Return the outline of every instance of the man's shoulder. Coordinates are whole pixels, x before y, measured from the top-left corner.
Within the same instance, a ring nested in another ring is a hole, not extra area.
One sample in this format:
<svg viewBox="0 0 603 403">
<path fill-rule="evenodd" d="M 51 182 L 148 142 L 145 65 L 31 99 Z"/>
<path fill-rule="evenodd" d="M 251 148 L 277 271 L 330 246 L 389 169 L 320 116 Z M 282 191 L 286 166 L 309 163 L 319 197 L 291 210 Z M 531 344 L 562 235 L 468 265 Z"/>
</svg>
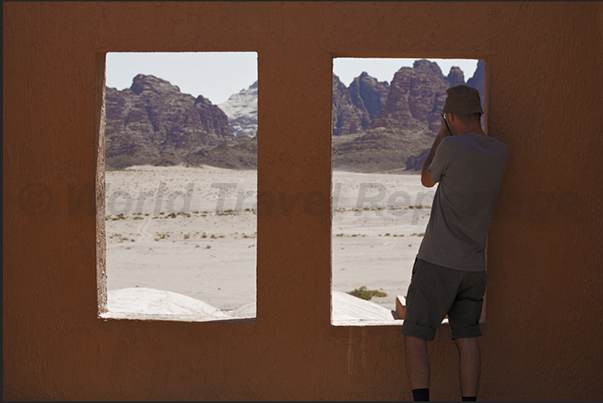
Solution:
<svg viewBox="0 0 603 403">
<path fill-rule="evenodd" d="M 492 139 L 493 149 L 497 149 L 496 150 L 499 154 L 503 156 L 508 157 L 509 153 L 509 148 L 506 143 L 500 140 L 493 137 L 489 137 L 487 138 Z"/>
<path fill-rule="evenodd" d="M 494 149 L 498 150 L 502 152 L 508 152 L 508 146 L 502 141 L 493 137 L 489 136 L 482 136 L 470 134 L 465 135 L 455 136 L 449 136 L 443 139 L 442 143 L 446 143 L 448 147 L 476 148 L 480 148 L 485 147 Z"/>
<path fill-rule="evenodd" d="M 474 140 L 470 138 L 466 135 L 456 135 L 452 136 L 448 136 L 443 139 L 440 144 L 443 148 L 453 150 L 469 150 L 473 148 L 477 145 Z"/>
</svg>

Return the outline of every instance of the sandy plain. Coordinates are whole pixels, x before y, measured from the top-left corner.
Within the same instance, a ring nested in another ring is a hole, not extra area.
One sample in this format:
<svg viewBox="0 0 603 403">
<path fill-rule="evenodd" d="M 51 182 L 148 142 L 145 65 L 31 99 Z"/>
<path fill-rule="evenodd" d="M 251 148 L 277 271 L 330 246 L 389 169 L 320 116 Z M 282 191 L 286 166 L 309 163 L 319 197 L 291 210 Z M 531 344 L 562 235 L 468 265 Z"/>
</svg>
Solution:
<svg viewBox="0 0 603 403">
<path fill-rule="evenodd" d="M 118 290 L 141 288 L 180 294 L 201 301 L 224 312 L 251 311 L 256 299 L 256 209 L 257 170 L 232 170 L 206 166 L 193 168 L 180 166 L 168 167 L 136 166 L 120 171 L 106 171 L 106 265 L 109 306 L 116 306 Z M 332 181 L 332 287 L 334 300 L 342 301 L 341 294 L 363 287 L 387 293 L 385 297 L 373 297 L 370 302 L 391 311 L 395 309 L 396 295 L 406 295 L 413 263 L 428 220 L 435 188 L 428 189 L 421 186 L 419 175 L 400 173 L 360 173 L 334 171 Z M 372 320 L 370 309 L 360 315 Z"/>
</svg>

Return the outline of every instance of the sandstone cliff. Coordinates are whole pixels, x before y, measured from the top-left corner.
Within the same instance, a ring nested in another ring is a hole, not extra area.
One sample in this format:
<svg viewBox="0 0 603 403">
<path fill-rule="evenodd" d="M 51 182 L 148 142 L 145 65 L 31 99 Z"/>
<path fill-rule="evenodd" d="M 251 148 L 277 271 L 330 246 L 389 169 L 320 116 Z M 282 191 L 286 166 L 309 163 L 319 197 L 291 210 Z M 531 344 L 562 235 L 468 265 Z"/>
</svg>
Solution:
<svg viewBox="0 0 603 403">
<path fill-rule="evenodd" d="M 485 81 L 485 60 L 479 60 L 477 66 L 476 70 L 473 76 L 467 81 L 467 85 L 476 88 L 480 93 L 482 104 L 482 108 L 484 108 Z"/>
<path fill-rule="evenodd" d="M 131 88 L 120 91 L 110 87 L 106 89 L 106 124 L 105 133 L 106 155 L 106 166 L 110 169 L 118 169 L 137 164 L 170 165 L 182 163 L 185 155 L 198 150 L 212 148 L 234 140 L 226 115 L 216 106 L 202 96 L 195 98 L 188 94 L 181 93 L 179 88 L 162 79 L 153 76 L 140 74 L 134 77 Z"/>
<path fill-rule="evenodd" d="M 358 131 L 363 128 L 363 121 L 368 122 L 370 119 L 368 112 L 357 107 L 352 100 L 352 97 L 348 88 L 340 81 L 339 77 L 333 74 L 332 85 L 332 135 L 336 136 L 350 134 Z"/>
<path fill-rule="evenodd" d="M 360 130 L 368 128 L 371 123 L 379 114 L 385 104 L 389 90 L 389 84 L 386 82 L 380 82 L 376 79 L 364 71 L 359 77 L 355 78 L 348 88 L 341 82 L 338 76 L 333 75 L 332 96 L 332 134 L 336 136 L 354 133 Z"/>
<path fill-rule="evenodd" d="M 355 108 L 348 107 L 349 114 L 341 114 L 335 103 L 337 94 L 345 94 L 345 86 L 334 83 L 334 97 L 333 116 L 337 115 L 339 127 L 351 128 L 358 125 L 345 122 L 346 117 L 352 116 L 353 122 L 361 121 L 362 129 L 337 132 L 333 130 L 333 141 L 333 168 L 369 172 L 409 170 L 419 171 L 436 134 L 440 130 L 441 110 L 446 100 L 446 89 L 452 86 L 465 83 L 463 71 L 457 67 L 452 67 L 448 76 L 444 76 L 436 63 L 424 59 L 415 61 L 413 67 L 403 67 L 396 72 L 387 92 L 384 85 L 379 89 L 380 99 L 385 99 L 376 113 L 372 113 L 368 125 L 363 118 L 368 112 L 362 113 L 368 97 L 363 97 L 363 103 L 353 101 L 359 97 L 350 95 L 350 102 Z M 356 94 L 363 81 L 373 83 L 377 81 L 364 72 L 360 77 L 354 80 L 349 89 L 350 94 Z M 483 62 L 480 61 L 472 82 L 484 77 Z M 483 84 L 482 87 L 476 86 L 483 96 Z"/>
<path fill-rule="evenodd" d="M 377 117 L 386 103 L 389 91 L 389 84 L 386 82 L 380 82 L 376 79 L 364 71 L 359 77 L 355 78 L 349 87 L 349 90 L 352 102 L 363 114 L 362 126 L 365 130 L 369 126 L 373 119 Z"/>
<path fill-rule="evenodd" d="M 337 169 L 360 170 L 367 172 L 399 170 L 405 168 L 408 158 L 419 154 L 431 144 L 440 124 L 440 112 L 445 100 L 448 83 L 437 64 L 424 60 L 417 60 L 412 67 L 403 67 L 395 73 L 383 106 L 364 130 L 356 132 L 354 138 L 333 141 L 333 167 Z"/>
<path fill-rule="evenodd" d="M 448 80 L 448 85 L 451 87 L 458 85 L 465 84 L 464 74 L 462 70 L 458 67 L 457 66 L 453 66 L 450 70 L 448 75 L 446 78 L 447 82 Z"/>
<path fill-rule="evenodd" d="M 403 67 L 395 74 L 390 87 L 385 107 L 370 127 L 392 127 L 409 129 L 415 131 L 419 130 L 437 132 L 440 126 L 440 113 L 446 98 L 446 90 L 450 85 L 444 77 L 437 63 L 426 60 L 416 60 L 412 68 Z"/>
</svg>

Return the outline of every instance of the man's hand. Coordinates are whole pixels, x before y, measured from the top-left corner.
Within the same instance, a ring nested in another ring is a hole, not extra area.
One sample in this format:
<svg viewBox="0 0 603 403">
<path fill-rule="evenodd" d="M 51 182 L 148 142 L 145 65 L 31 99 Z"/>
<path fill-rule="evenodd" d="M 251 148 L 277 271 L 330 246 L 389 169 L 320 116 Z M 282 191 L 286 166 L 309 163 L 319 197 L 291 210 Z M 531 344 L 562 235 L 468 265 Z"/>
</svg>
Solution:
<svg viewBox="0 0 603 403">
<path fill-rule="evenodd" d="M 449 129 L 446 121 L 443 116 L 441 119 L 441 127 L 439 132 L 438 133 L 437 137 L 441 138 L 440 139 L 440 142 L 444 137 L 451 136 L 452 136 L 452 134 Z"/>
<path fill-rule="evenodd" d="M 447 137 L 452 135 L 447 126 L 446 120 L 442 117 L 441 122 L 441 127 L 439 132 L 435 139 L 431 149 L 426 159 L 423 164 L 421 172 L 421 183 L 426 187 L 433 187 L 436 183 L 433 179 L 428 169 L 435 155 L 436 150 L 443 138 Z"/>
</svg>

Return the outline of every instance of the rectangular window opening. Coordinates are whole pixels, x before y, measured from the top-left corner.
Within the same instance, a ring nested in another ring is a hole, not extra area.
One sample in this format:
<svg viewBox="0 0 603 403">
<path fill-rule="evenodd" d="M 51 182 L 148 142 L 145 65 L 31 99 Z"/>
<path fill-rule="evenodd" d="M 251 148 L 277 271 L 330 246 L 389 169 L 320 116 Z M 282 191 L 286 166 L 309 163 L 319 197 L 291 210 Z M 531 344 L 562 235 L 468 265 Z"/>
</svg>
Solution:
<svg viewBox="0 0 603 403">
<path fill-rule="evenodd" d="M 99 177 L 104 176 L 104 217 L 99 218 L 99 235 L 104 233 L 105 253 L 104 268 L 98 269 L 99 311 L 102 318 L 199 321 L 254 319 L 256 315 L 257 165 L 257 92 L 257 52 L 200 52 L 172 53 L 106 53 L 104 100 L 104 138 L 100 133 L 99 152 L 104 154 L 104 166 L 99 163 Z"/>
<path fill-rule="evenodd" d="M 441 126 L 441 111 L 446 98 L 446 88 L 464 83 L 480 90 L 483 109 L 486 113 L 485 61 L 475 59 L 419 59 L 335 57 L 333 62 L 332 99 L 332 242 L 331 323 L 336 326 L 402 324 L 405 307 L 405 299 L 415 259 L 430 216 L 432 202 L 438 185 L 428 189 L 421 184 L 421 167 Z M 481 120 L 485 132 L 487 120 L 484 113 Z M 485 321 L 485 302 L 481 320 Z"/>
</svg>

